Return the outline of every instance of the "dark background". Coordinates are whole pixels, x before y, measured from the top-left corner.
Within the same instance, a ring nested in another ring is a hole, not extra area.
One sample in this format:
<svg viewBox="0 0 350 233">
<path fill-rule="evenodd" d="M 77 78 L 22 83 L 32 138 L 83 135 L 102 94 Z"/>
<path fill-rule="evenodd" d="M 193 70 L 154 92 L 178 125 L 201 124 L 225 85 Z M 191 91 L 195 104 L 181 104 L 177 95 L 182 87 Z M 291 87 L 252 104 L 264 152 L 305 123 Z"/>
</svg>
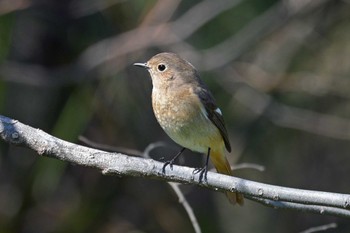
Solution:
<svg viewBox="0 0 350 233">
<path fill-rule="evenodd" d="M 171 1 L 65 0 L 0 0 L 0 113 L 69 141 L 79 143 L 78 137 L 83 136 L 95 142 L 118 147 L 120 151 L 130 150 L 143 151 L 149 144 L 159 141 L 169 143 L 168 147 L 157 148 L 151 152 L 152 157 L 160 160 L 172 157 L 179 149 L 165 134 L 155 120 L 151 107 L 151 82 L 147 72 L 131 65 L 135 62 L 144 62 L 157 53 L 164 51 L 176 52 L 196 66 L 213 93 L 224 115 L 233 149 L 229 159 L 233 163 L 254 163 L 266 167 L 264 172 L 248 169 L 236 171 L 237 176 L 267 183 L 291 187 L 345 193 L 350 193 L 349 177 L 350 163 L 350 1 L 331 0 L 312 1 L 292 0 Z M 44 233 L 51 232 L 193 232 L 192 225 L 174 193 L 165 182 L 138 178 L 123 178 L 104 176 L 98 171 L 39 156 L 27 149 L 14 147 L 0 141 L 0 232 Z M 223 194 L 192 186 L 181 186 L 204 232 L 300 232 L 311 227 L 337 222 L 338 228 L 326 232 L 350 232 L 350 224 L 348 219 L 284 210 L 275 210 L 247 200 L 244 207 L 230 206 Z M 194 167 L 203 166 L 205 157 L 187 151 L 179 163 Z"/>
</svg>

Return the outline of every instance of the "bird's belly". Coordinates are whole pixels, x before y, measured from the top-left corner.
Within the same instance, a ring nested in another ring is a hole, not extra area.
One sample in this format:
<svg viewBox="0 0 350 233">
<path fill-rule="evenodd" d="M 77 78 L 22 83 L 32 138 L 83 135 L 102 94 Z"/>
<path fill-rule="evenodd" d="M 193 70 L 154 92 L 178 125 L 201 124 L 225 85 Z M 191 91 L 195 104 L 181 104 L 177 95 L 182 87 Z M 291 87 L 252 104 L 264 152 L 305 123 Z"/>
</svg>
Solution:
<svg viewBox="0 0 350 233">
<path fill-rule="evenodd" d="M 153 102 L 154 112 L 158 122 L 171 139 L 180 145 L 191 150 L 203 153 L 207 153 L 208 147 L 212 148 L 218 145 L 222 145 L 223 141 L 219 131 L 216 127 L 201 110 L 195 106 L 184 103 L 178 104 L 165 104 Z"/>
</svg>

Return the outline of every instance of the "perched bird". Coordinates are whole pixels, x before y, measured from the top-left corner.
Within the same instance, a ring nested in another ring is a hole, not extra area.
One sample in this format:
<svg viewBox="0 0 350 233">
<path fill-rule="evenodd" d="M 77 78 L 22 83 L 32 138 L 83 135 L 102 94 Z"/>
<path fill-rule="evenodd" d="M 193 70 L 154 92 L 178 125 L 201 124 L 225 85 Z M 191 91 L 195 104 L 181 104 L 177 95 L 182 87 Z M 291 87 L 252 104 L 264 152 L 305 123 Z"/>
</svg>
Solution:
<svg viewBox="0 0 350 233">
<path fill-rule="evenodd" d="M 167 163 L 171 165 L 178 156 L 187 148 L 193 151 L 207 154 L 207 164 L 209 155 L 212 162 L 218 172 L 223 174 L 232 175 L 231 167 L 225 156 L 225 149 L 230 152 L 231 148 L 224 122 L 221 110 L 218 108 L 212 95 L 206 86 L 200 78 L 198 73 L 193 65 L 176 54 L 172 53 L 159 53 L 151 58 L 147 63 L 136 63 L 133 65 L 145 68 L 149 71 L 152 81 L 153 86 L 152 93 L 152 104 L 154 113 L 159 123 L 170 138 L 183 147 L 174 159 Z M 239 203 L 241 206 L 244 202 L 242 194 L 231 192 L 226 192 L 226 195 L 232 204 Z"/>
</svg>

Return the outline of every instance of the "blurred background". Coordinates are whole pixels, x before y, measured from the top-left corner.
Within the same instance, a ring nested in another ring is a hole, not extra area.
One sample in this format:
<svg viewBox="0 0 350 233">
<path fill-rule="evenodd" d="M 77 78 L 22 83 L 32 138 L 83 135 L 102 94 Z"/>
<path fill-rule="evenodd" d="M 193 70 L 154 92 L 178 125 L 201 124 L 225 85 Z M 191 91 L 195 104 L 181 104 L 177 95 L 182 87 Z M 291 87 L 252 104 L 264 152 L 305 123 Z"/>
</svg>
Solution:
<svg viewBox="0 0 350 233">
<path fill-rule="evenodd" d="M 94 0 L 0 0 L 0 113 L 68 141 L 84 144 L 79 138 L 84 137 L 96 143 L 112 146 L 117 150 L 132 155 L 141 154 L 152 142 L 165 142 L 168 146 L 157 147 L 149 153 L 153 158 L 162 161 L 172 157 L 180 149 L 166 135 L 155 120 L 151 106 L 151 82 L 147 71 L 131 66 L 135 62 L 144 62 L 157 53 L 165 51 L 176 52 L 195 66 L 211 90 L 224 114 L 233 150 L 229 156 L 232 163 L 253 163 L 266 167 L 263 172 L 252 169 L 237 170 L 236 175 L 243 178 L 289 187 L 345 193 L 350 193 L 349 177 L 350 167 L 350 0 L 259 0 L 197 1 L 163 0 L 156 1 Z M 0 141 L 0 233 L 93 232 L 107 233 L 132 232 L 193 232 L 193 228 L 183 208 L 167 183 L 161 181 L 139 178 L 103 176 L 99 171 L 39 156 L 27 149 L 14 147 Z M 203 232 L 300 232 L 314 226 L 335 223 L 339 226 L 326 232 L 350 232 L 350 224 L 348 219 L 284 210 L 275 210 L 247 200 L 244 207 L 230 206 L 224 194 L 184 184 L 181 188 L 193 209 Z M 204 166 L 204 156 L 187 151 L 179 163 L 194 167 Z"/>
</svg>

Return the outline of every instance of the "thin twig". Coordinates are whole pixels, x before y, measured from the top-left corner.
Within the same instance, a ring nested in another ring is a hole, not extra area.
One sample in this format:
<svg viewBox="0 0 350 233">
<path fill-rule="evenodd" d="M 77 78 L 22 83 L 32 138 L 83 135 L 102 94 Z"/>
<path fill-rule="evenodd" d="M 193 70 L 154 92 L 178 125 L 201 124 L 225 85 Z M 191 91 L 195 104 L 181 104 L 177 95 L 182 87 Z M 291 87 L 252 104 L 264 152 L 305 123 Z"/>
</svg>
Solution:
<svg viewBox="0 0 350 233">
<path fill-rule="evenodd" d="M 324 225 L 321 226 L 313 227 L 299 233 L 312 233 L 316 232 L 325 231 L 329 229 L 332 229 L 337 228 L 337 224 L 335 223 L 332 223 Z"/>
<path fill-rule="evenodd" d="M 96 149 L 117 153 L 121 153 L 134 156 L 139 156 L 139 157 L 143 155 L 143 152 L 139 151 L 139 150 L 122 147 L 119 147 L 108 145 L 95 142 L 81 135 L 81 136 L 78 137 L 79 141 L 83 142 L 84 144 L 92 147 Z"/>
<path fill-rule="evenodd" d="M 173 190 L 177 196 L 179 200 L 179 202 L 184 208 L 189 218 L 196 233 L 200 233 L 202 232 L 197 219 L 192 209 L 187 200 L 183 194 L 180 188 L 178 183 L 171 182 L 167 182 Z M 167 145 L 163 142 L 156 142 L 148 145 L 144 151 L 143 156 L 145 158 L 151 158 L 150 154 L 151 150 L 156 149 L 154 148 L 163 147 Z"/>
<path fill-rule="evenodd" d="M 191 207 L 187 201 L 185 197 L 179 187 L 179 184 L 177 183 L 172 182 L 168 182 L 171 187 L 179 198 L 179 203 L 182 204 L 189 217 L 194 229 L 196 233 L 200 233 L 202 232 L 194 213 Z"/>
<path fill-rule="evenodd" d="M 309 132 L 315 134 L 343 140 L 350 140 L 350 121 L 345 118 L 327 114 L 319 113 L 310 110 L 289 106 L 278 102 L 268 95 L 257 91 L 247 86 L 244 86 L 237 91 L 234 98 L 253 112 L 259 116 L 263 115 L 269 119 L 276 125 L 283 127 L 296 129 Z"/>
<path fill-rule="evenodd" d="M 242 163 L 232 166 L 232 170 L 247 169 L 253 169 L 261 172 L 265 171 L 265 167 L 261 165 L 252 163 Z"/>
<path fill-rule="evenodd" d="M 142 157 L 150 159 L 152 159 L 151 155 L 150 157 L 150 152 L 155 149 L 160 147 L 164 147 L 168 145 L 167 144 L 163 142 L 160 141 L 152 143 L 147 146 L 142 154 Z"/>
</svg>

